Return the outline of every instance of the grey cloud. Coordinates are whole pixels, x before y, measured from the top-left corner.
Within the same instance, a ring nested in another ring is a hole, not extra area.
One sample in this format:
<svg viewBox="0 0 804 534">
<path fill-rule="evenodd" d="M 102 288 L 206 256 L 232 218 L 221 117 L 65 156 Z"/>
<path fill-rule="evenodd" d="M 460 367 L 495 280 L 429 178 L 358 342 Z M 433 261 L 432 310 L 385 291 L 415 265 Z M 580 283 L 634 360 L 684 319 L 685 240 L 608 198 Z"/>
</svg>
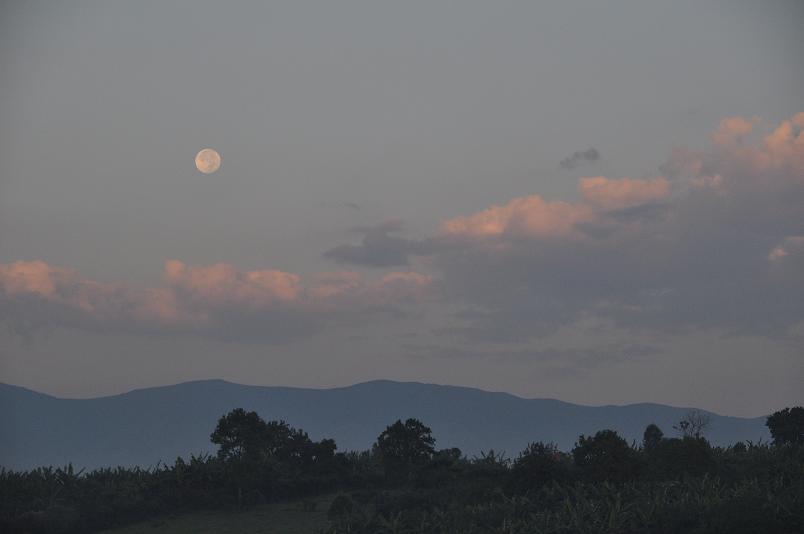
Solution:
<svg viewBox="0 0 804 534">
<path fill-rule="evenodd" d="M 121 294 L 113 298 L 92 313 L 86 313 L 70 304 L 32 295 L 7 296 L 0 293 L 0 324 L 16 338 L 26 343 L 32 343 L 38 338 L 60 328 L 106 333 L 124 333 L 159 337 L 164 336 L 183 336 L 198 335 L 214 339 L 244 343 L 266 343 L 280 345 L 309 336 L 321 330 L 326 324 L 335 320 L 334 316 L 326 311 L 287 307 L 279 307 L 257 311 L 244 309 L 235 305 L 223 305 L 208 311 L 209 324 L 166 324 L 138 316 L 132 311 L 136 305 L 130 296 Z"/>
<path fill-rule="evenodd" d="M 593 163 L 600 159 L 600 152 L 594 148 L 590 148 L 583 151 L 577 151 L 565 158 L 560 162 L 560 166 L 565 169 L 571 169 L 583 164 Z"/>
<path fill-rule="evenodd" d="M 702 328 L 768 335 L 781 333 L 804 318 L 804 289 L 799 276 L 781 269 L 792 263 L 792 254 L 781 258 L 777 267 L 767 259 L 775 238 L 747 235 L 722 226 L 703 229 L 691 224 L 655 223 L 613 231 L 608 237 L 574 243 L 517 242 L 502 254 L 479 249 L 437 256 L 443 271 L 445 292 L 451 300 L 462 301 L 484 310 L 460 317 L 462 333 L 469 339 L 482 342 L 520 341 L 548 335 L 588 314 L 613 321 L 622 328 L 669 331 Z"/>
<path fill-rule="evenodd" d="M 624 223 L 643 222 L 656 222 L 666 217 L 670 211 L 670 206 L 665 203 L 652 202 L 606 212 L 606 215 L 616 221 Z"/>
<path fill-rule="evenodd" d="M 424 254 L 431 248 L 427 241 L 417 241 L 391 235 L 402 230 L 402 223 L 398 221 L 388 221 L 372 227 L 358 227 L 354 231 L 364 234 L 361 243 L 357 245 L 340 245 L 324 252 L 325 257 L 341 263 L 375 267 L 408 266 L 409 255 Z"/>
</svg>

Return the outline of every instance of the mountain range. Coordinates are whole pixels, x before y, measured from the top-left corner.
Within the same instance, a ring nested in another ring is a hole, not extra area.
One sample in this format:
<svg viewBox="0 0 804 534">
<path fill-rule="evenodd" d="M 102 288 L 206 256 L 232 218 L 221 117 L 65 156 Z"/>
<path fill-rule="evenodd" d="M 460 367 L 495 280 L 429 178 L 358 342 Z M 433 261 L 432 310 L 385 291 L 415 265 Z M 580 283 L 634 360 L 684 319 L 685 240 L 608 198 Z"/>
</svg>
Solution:
<svg viewBox="0 0 804 534">
<path fill-rule="evenodd" d="M 61 399 L 13 385 L 0 384 L 0 466 L 10 469 L 24 469 L 49 465 L 62 466 L 70 462 L 79 469 L 107 466 L 153 466 L 160 462 L 172 463 L 178 456 L 216 452 L 208 438 L 220 416 L 237 407 L 256 411 L 266 420 L 281 419 L 308 432 L 312 439 L 334 438 L 340 450 L 367 450 L 386 426 L 398 419 L 416 417 L 432 428 L 437 448 L 457 447 L 470 456 L 492 449 L 513 458 L 531 441 L 555 442 L 561 450 L 570 450 L 580 434 L 588 435 L 602 429 L 614 429 L 629 441 L 640 440 L 646 426 L 654 422 L 668 435 L 674 435 L 673 427 L 690 409 L 645 403 L 619 406 L 586 406 L 550 399 L 527 399 L 508 394 L 464 387 L 380 380 L 340 388 L 324 389 L 248 386 L 215 379 L 137 390 L 118 395 L 86 399 Z M 740 440 L 769 440 L 764 417 L 750 418 L 729 417 L 707 412 L 712 419 L 704 435 L 714 444 L 727 445 Z"/>
</svg>

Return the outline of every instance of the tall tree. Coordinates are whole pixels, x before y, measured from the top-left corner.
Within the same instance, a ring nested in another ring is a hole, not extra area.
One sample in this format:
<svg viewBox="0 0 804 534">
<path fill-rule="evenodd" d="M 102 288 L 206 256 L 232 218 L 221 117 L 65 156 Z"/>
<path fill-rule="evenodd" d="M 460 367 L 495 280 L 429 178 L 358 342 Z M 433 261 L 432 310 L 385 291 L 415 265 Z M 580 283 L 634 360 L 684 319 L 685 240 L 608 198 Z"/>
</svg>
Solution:
<svg viewBox="0 0 804 534">
<path fill-rule="evenodd" d="M 643 449 L 647 452 L 649 452 L 656 449 L 662 441 L 664 435 L 660 428 L 655 424 L 652 423 L 647 426 L 643 434 L 643 439 L 642 443 Z"/>
<path fill-rule="evenodd" d="M 242 506 L 244 502 L 244 491 L 257 491 L 261 479 L 260 468 L 265 458 L 267 442 L 267 424 L 255 411 L 247 412 L 241 408 L 237 408 L 220 418 L 215 429 L 210 436 L 212 443 L 219 445 L 218 458 L 224 462 L 225 467 L 229 481 L 235 489 L 238 507 Z"/>
<path fill-rule="evenodd" d="M 212 443 L 219 445 L 218 457 L 223 460 L 234 460 L 257 459 L 264 451 L 267 444 L 267 426 L 264 420 L 254 411 L 247 412 L 241 408 L 237 408 L 220 418 L 215 429 L 210 436 Z"/>
<path fill-rule="evenodd" d="M 435 440 L 432 436 L 432 430 L 417 419 L 409 418 L 404 423 L 400 420 L 387 427 L 377 438 L 374 449 L 386 470 L 386 473 L 392 476 L 410 476 L 414 470 L 428 461 L 433 456 Z"/>
<path fill-rule="evenodd" d="M 786 408 L 776 412 L 767 418 L 766 425 L 769 429 L 775 445 L 796 444 L 804 444 L 804 407 L 800 407 Z"/>
</svg>

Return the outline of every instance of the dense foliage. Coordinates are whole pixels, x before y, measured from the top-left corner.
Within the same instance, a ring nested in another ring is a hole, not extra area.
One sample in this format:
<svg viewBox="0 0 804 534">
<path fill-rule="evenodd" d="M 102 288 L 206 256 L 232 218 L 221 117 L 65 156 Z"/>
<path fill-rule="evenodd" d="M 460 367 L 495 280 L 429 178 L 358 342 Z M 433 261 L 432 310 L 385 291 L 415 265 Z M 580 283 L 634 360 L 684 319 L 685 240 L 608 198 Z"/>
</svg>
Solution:
<svg viewBox="0 0 804 534">
<path fill-rule="evenodd" d="M 265 422 L 255 413 L 237 409 L 222 417 L 210 438 L 220 448 L 216 456 L 193 457 L 149 470 L 120 468 L 78 473 L 71 468 L 40 468 L 26 472 L 0 471 L 0 532 L 58 534 L 89 532 L 179 511 L 218 508 L 240 508 L 264 502 L 338 492 L 328 512 L 332 534 L 351 533 L 687 533 L 804 533 L 804 445 L 795 437 L 800 435 L 799 407 L 778 412 L 768 418 L 775 444 L 736 444 L 728 448 L 712 447 L 703 436 L 704 427 L 679 425 L 680 438 L 666 438 L 659 427 L 648 425 L 641 446 L 629 444 L 610 429 L 591 436 L 580 436 L 572 452 L 561 452 L 552 444 L 533 442 L 512 461 L 492 451 L 467 459 L 458 449 L 437 450 L 430 429 L 415 419 L 393 423 L 381 433 L 371 451 L 338 453 L 333 440 L 312 441 L 306 433 L 280 421 Z"/>
<path fill-rule="evenodd" d="M 766 423 L 774 440 L 774 444 L 780 445 L 789 444 L 804 444 L 804 407 L 795 407 L 793 408 L 786 408 L 775 413 L 768 417 Z"/>
</svg>

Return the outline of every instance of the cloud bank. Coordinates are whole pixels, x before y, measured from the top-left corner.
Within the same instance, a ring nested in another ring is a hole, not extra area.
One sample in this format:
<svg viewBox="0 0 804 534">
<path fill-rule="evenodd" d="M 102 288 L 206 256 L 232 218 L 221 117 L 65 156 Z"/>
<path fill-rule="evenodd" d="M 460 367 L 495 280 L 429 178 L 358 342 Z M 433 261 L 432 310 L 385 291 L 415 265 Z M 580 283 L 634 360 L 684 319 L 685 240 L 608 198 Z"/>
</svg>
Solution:
<svg viewBox="0 0 804 534">
<path fill-rule="evenodd" d="M 4 322 L 20 330 L 59 326 L 164 333 L 191 333 L 234 339 L 257 339 L 278 342 L 297 338 L 332 324 L 358 324 L 419 306 L 424 299 L 440 301 L 454 311 L 454 331 L 474 341 L 511 342 L 546 335 L 572 322 L 591 319 L 620 329 L 665 332 L 700 329 L 778 337 L 804 331 L 804 112 L 769 128 L 758 119 L 727 118 L 715 129 L 708 149 L 675 149 L 659 168 L 661 175 L 650 178 L 581 177 L 575 201 L 548 200 L 534 193 L 445 221 L 428 238 L 417 240 L 400 238 L 401 225 L 393 222 L 362 229 L 362 242 L 331 248 L 324 256 L 340 263 L 384 268 L 409 264 L 413 258 L 426 258 L 427 274 L 408 270 L 388 272 L 372 280 L 353 272 L 323 273 L 304 280 L 297 274 L 274 270 L 241 271 L 228 264 L 191 266 L 175 260 L 166 262 L 162 286 L 144 289 L 89 280 L 72 270 L 37 261 L 0 265 L 0 313 Z"/>
<path fill-rule="evenodd" d="M 0 312 L 5 323 L 22 332 L 62 326 L 84 329 L 165 334 L 196 334 L 232 339 L 282 342 L 311 333 L 324 326 L 351 317 L 364 321 L 383 312 L 398 313 L 407 301 L 422 297 L 432 282 L 431 277 L 416 272 L 390 272 L 376 280 L 367 280 L 355 272 L 322 273 L 305 282 L 296 274 L 275 270 L 238 271 L 234 266 L 223 263 L 205 266 L 191 266 L 177 260 L 168 260 L 164 267 L 162 287 L 138 289 L 122 284 L 110 284 L 86 279 L 73 270 L 50 265 L 41 261 L 21 261 L 0 266 Z"/>
<path fill-rule="evenodd" d="M 435 235 L 416 244 L 427 249 L 417 253 L 409 241 L 382 254 L 407 263 L 407 256 L 420 253 L 431 257 L 439 272 L 443 299 L 465 304 L 468 312 L 461 315 L 466 335 L 492 341 L 512 341 L 545 334 L 564 324 L 590 316 L 623 328 L 668 331 L 699 328 L 774 336 L 784 335 L 804 325 L 804 113 L 800 113 L 772 128 L 766 128 L 759 119 L 725 118 L 713 134 L 709 150 L 676 149 L 660 168 L 662 176 L 648 179 L 593 177 L 579 179 L 577 202 L 550 201 L 536 195 L 517 198 L 475 213 L 445 221 Z M 365 243 L 350 250 L 357 256 L 373 254 Z"/>
</svg>

